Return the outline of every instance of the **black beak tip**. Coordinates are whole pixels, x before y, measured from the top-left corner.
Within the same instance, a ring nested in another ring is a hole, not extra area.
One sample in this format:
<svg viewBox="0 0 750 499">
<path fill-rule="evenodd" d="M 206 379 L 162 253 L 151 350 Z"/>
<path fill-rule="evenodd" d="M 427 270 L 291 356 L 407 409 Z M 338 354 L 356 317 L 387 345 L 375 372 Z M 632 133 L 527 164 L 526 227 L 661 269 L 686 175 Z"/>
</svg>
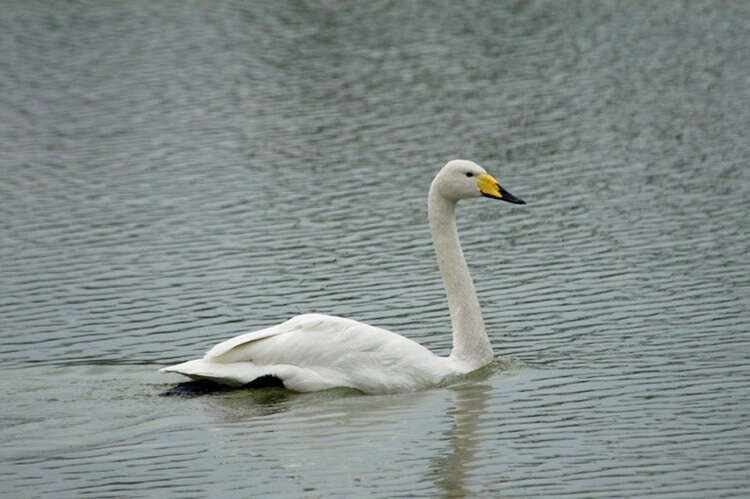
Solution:
<svg viewBox="0 0 750 499">
<path fill-rule="evenodd" d="M 515 204 L 526 204 L 526 202 L 519 198 L 515 196 L 501 187 L 499 187 L 499 190 L 502 197 L 501 199 L 508 202 Z"/>
</svg>

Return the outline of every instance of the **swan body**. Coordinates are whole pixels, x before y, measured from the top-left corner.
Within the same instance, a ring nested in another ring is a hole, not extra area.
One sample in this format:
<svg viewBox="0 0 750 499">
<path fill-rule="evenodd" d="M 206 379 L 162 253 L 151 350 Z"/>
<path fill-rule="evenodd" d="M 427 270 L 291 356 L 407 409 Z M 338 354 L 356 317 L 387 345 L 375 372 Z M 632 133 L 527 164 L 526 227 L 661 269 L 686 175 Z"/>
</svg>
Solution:
<svg viewBox="0 0 750 499">
<path fill-rule="evenodd" d="M 519 204 L 525 203 L 501 187 L 496 180 L 477 164 L 464 160 L 452 160 L 442 168 L 431 184 L 428 201 L 428 212 L 435 251 L 445 287 L 453 329 L 453 349 L 449 357 L 440 357 L 421 345 L 401 335 L 347 318 L 318 314 L 304 314 L 272 327 L 240 335 L 215 345 L 202 358 L 163 368 L 162 372 L 180 373 L 194 379 L 206 379 L 232 386 L 252 385 L 253 381 L 270 376 L 278 380 L 288 389 L 301 392 L 315 391 L 338 387 L 348 387 L 367 393 L 388 393 L 412 391 L 438 385 L 455 376 L 468 373 L 489 364 L 494 357 L 484 326 L 474 286 L 459 243 L 456 227 L 455 207 L 458 200 L 482 196 L 499 199 Z"/>
</svg>

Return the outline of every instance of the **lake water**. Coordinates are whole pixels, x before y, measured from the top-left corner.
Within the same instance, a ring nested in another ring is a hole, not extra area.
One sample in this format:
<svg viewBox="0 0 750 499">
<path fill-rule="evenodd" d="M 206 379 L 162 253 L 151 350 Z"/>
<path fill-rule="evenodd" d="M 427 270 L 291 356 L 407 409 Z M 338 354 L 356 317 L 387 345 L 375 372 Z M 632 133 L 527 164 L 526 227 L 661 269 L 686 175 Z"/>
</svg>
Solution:
<svg viewBox="0 0 750 499">
<path fill-rule="evenodd" d="M 750 10 L 746 2 L 144 2 L 7 2 L 0 17 L 0 357 L 2 364 L 0 495 L 7 497 L 328 497 L 747 496 L 750 492 Z M 299 395 L 279 389 L 226 392 L 196 397 L 160 397 L 181 378 L 157 373 L 159 367 L 198 357 L 220 340 L 310 311 L 343 315 L 399 332 L 444 355 L 450 351 L 449 319 L 427 227 L 426 192 L 432 177 L 446 161 L 458 157 L 476 160 L 528 203 L 525 207 L 484 200 L 462 203 L 458 224 L 498 362 L 457 386 L 398 395 L 364 396 L 344 390 Z"/>
</svg>

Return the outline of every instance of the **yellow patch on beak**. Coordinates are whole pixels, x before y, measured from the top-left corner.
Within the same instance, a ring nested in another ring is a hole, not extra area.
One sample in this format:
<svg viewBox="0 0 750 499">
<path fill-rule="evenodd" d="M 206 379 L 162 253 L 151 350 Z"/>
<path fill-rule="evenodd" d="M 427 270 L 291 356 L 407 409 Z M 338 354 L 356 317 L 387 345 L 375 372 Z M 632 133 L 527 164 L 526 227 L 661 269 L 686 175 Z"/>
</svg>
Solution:
<svg viewBox="0 0 750 499">
<path fill-rule="evenodd" d="M 503 196 L 500 190 L 500 187 L 498 183 L 495 178 L 488 174 L 484 173 L 477 176 L 476 181 L 478 187 L 482 195 L 499 199 L 503 199 Z"/>
</svg>

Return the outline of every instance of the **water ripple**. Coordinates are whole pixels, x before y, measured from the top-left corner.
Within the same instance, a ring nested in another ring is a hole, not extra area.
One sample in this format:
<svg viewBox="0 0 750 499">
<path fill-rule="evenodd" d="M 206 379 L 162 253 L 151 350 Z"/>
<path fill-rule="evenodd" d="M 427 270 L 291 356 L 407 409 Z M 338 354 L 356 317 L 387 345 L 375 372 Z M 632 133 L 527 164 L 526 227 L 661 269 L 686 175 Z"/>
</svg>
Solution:
<svg viewBox="0 0 750 499">
<path fill-rule="evenodd" d="M 747 10 L 736 4 L 675 4 L 437 3 L 429 9 L 398 2 L 282 6 L 225 2 L 174 8 L 144 4 L 51 7 L 34 1 L 8 5 L 0 21 L 0 88 L 0 240 L 0 357 L 3 361 L 0 472 L 9 495 L 47 497 L 448 496 L 730 496 L 747 491 L 749 274 L 748 258 L 749 152 Z M 281 391 L 229 392 L 189 400 L 158 397 L 176 380 L 155 373 L 163 365 L 198 356 L 219 340 L 311 311 L 345 315 L 403 333 L 443 355 L 450 351 L 450 323 L 426 224 L 426 191 L 434 171 L 453 156 L 476 159 L 529 204 L 521 208 L 488 201 L 461 205 L 458 226 L 499 362 L 466 383 L 415 394 L 363 397 L 342 389 L 311 395 Z"/>
</svg>

